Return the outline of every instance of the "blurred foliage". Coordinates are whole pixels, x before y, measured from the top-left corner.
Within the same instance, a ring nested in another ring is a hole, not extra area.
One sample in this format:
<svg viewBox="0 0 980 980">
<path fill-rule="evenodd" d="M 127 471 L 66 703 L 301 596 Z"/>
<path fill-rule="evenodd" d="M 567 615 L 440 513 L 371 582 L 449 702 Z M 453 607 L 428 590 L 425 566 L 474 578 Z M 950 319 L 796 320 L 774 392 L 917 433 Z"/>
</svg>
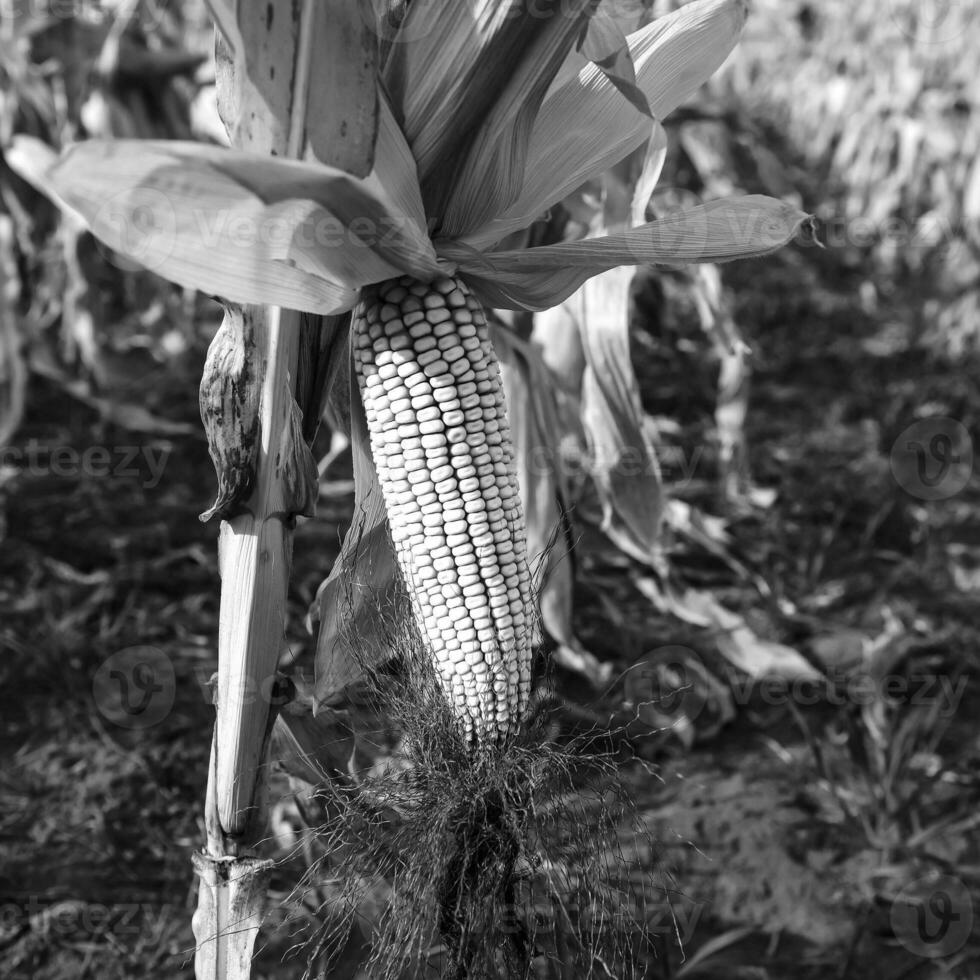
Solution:
<svg viewBox="0 0 980 980">
<path fill-rule="evenodd" d="M 854 269 L 870 254 L 876 274 L 861 293 L 866 303 L 891 292 L 898 281 L 916 293 L 919 337 L 931 347 L 955 355 L 977 347 L 980 300 L 980 87 L 975 54 L 980 44 L 980 13 L 974 3 L 926 3 L 915 0 L 794 2 L 756 0 L 739 51 L 713 89 L 721 110 L 735 115 L 726 148 L 735 164 L 753 158 L 757 186 L 777 195 L 794 188 L 823 221 L 823 240 Z"/>
</svg>

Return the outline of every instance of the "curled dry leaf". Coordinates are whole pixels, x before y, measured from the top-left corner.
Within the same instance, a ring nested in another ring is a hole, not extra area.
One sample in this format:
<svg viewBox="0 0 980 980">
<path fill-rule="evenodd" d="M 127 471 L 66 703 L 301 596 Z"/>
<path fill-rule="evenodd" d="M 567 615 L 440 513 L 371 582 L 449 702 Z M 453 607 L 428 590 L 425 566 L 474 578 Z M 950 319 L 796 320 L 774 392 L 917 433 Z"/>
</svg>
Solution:
<svg viewBox="0 0 980 980">
<path fill-rule="evenodd" d="M 199 394 L 200 411 L 218 483 L 217 495 L 211 507 L 200 516 L 203 522 L 217 516 L 227 518 L 238 512 L 253 490 L 258 452 L 260 385 L 256 372 L 261 360 L 255 346 L 254 316 L 261 315 L 260 309 L 227 305 L 222 323 L 210 345 L 206 359 Z"/>
</svg>

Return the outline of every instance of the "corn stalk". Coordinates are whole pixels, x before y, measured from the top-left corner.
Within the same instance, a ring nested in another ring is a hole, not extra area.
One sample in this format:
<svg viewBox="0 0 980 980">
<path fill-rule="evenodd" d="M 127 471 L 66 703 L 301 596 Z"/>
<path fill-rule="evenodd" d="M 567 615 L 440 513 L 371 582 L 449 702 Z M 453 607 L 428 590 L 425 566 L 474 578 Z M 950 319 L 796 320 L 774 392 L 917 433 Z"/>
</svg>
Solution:
<svg viewBox="0 0 980 980">
<path fill-rule="evenodd" d="M 209 350 L 201 391 L 202 414 L 218 476 L 218 497 L 203 519 L 220 515 L 219 566 L 222 582 L 219 628 L 219 666 L 215 691 L 216 720 L 206 801 L 207 848 L 193 862 L 201 883 L 194 929 L 198 945 L 195 967 L 198 979 L 247 977 L 273 863 L 255 856 L 264 825 L 265 760 L 281 697 L 276 671 L 284 640 L 293 528 L 297 515 L 312 516 L 316 495 L 316 468 L 303 432 L 319 415 L 318 360 L 329 341 L 332 323 L 306 319 L 295 310 L 227 303 L 223 322 Z M 365 37 L 354 4 L 340 0 L 327 5 L 308 1 L 300 6 L 284 2 L 234 11 L 216 3 L 219 111 L 235 147 L 294 159 L 307 150 L 330 164 L 364 175 L 371 167 L 375 126 L 375 103 L 371 36 Z M 331 99 L 310 98 L 327 86 Z"/>
</svg>

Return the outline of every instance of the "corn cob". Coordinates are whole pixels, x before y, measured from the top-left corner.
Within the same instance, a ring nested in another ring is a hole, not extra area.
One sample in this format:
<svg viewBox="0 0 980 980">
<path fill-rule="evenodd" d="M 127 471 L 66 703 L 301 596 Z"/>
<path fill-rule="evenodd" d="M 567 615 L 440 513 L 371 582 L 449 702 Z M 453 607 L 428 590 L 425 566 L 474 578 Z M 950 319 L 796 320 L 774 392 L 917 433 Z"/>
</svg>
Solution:
<svg viewBox="0 0 980 980">
<path fill-rule="evenodd" d="M 499 743 L 521 720 L 530 695 L 530 633 L 531 587 L 526 555 L 525 528 L 498 365 L 481 305 L 461 281 L 449 277 L 425 284 L 407 276 L 385 282 L 362 296 L 353 318 L 354 360 L 375 462 L 387 510 L 396 557 L 409 592 L 416 621 L 433 658 L 437 678 L 470 743 Z"/>
</svg>

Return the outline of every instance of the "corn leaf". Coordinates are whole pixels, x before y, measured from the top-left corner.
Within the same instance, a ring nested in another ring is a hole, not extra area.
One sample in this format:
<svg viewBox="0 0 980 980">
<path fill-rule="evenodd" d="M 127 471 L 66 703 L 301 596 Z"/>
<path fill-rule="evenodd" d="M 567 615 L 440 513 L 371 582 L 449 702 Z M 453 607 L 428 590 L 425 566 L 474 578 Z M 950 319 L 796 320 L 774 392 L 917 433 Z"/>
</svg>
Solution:
<svg viewBox="0 0 980 980">
<path fill-rule="evenodd" d="M 590 277 L 620 265 L 720 262 L 766 254 L 788 243 L 811 217 L 792 206 L 758 194 L 707 203 L 614 235 L 521 250 L 480 255 L 456 246 L 443 246 L 441 254 L 458 262 L 459 268 L 486 304 L 507 309 L 543 310 L 564 301 Z"/>
<path fill-rule="evenodd" d="M 311 312 L 335 313 L 351 307 L 357 286 L 412 269 L 430 274 L 437 268 L 431 246 L 412 221 L 393 211 L 354 178 L 330 168 L 263 158 L 249 154 L 192 144 L 121 141 L 110 143 L 91 141 L 74 147 L 45 175 L 59 198 L 85 218 L 94 234 L 111 247 L 180 284 L 243 303 L 271 303 Z"/>
<path fill-rule="evenodd" d="M 579 319 L 586 362 L 581 399 L 582 422 L 590 447 L 591 472 L 603 509 L 602 530 L 624 551 L 648 563 L 655 560 L 663 511 L 663 492 L 658 461 L 644 429 L 642 406 L 629 350 L 629 287 L 633 272 L 628 267 L 608 271 L 586 282 L 576 297 L 581 305 Z"/>
<path fill-rule="evenodd" d="M 641 170 L 635 184 L 630 209 L 629 223 L 635 226 L 645 223 L 647 206 L 659 180 L 666 158 L 668 144 L 666 132 L 660 122 L 655 122 L 650 138 L 645 149 Z"/>
<path fill-rule="evenodd" d="M 465 236 L 466 243 L 483 249 L 527 224 L 579 186 L 631 153 L 649 133 L 649 120 L 630 104 L 597 66 L 590 65 L 546 99 L 537 117 L 528 151 L 524 188 L 513 205 L 484 227 Z M 629 35 L 628 42 L 637 81 L 655 118 L 662 119 L 697 90 L 725 60 L 737 41 L 745 19 L 745 0 L 697 0 Z"/>
<path fill-rule="evenodd" d="M 212 171 L 266 205 L 306 199 L 315 202 L 337 219 L 358 248 L 366 241 L 378 255 L 421 278 L 438 272 L 431 244 L 422 227 L 373 191 L 368 184 L 344 172 L 321 163 L 269 158 L 262 155 L 183 141 L 91 140 L 71 147 L 50 172 L 56 187 L 78 177 L 85 189 L 83 168 L 104 167 L 124 192 L 141 178 L 162 170 L 178 193 L 188 194 L 188 201 L 198 207 L 207 209 L 207 193 L 196 195 L 184 185 Z M 107 190 L 106 185 L 93 176 L 94 190 Z M 182 183 L 180 173 L 189 175 Z"/>
<path fill-rule="evenodd" d="M 427 222 L 419 185 L 417 165 L 386 94 L 382 90 L 379 94 L 379 118 L 377 139 L 373 171 L 363 182 L 380 198 L 390 201 L 393 212 L 407 216 L 422 231 L 427 231 Z"/>
<path fill-rule="evenodd" d="M 464 0 L 448 4 L 438 0 L 413 0 L 403 17 L 383 70 L 388 91 L 402 93 L 401 115 L 404 130 L 416 158 L 423 187 L 441 164 L 458 158 L 469 145 L 476 130 L 492 116 L 494 130 L 516 114 L 528 92 L 536 91 L 541 74 L 549 74 L 542 96 L 584 21 L 588 0 L 541 0 L 533 5 L 524 0 Z M 560 58 L 555 56 L 551 44 L 571 29 Z"/>
<path fill-rule="evenodd" d="M 646 96 L 636 83 L 636 74 L 628 42 L 622 28 L 613 13 L 602 4 L 591 17 L 581 48 L 582 52 L 639 112 L 652 117 L 652 113 Z"/>
<path fill-rule="evenodd" d="M 559 437 L 562 433 L 551 375 L 538 350 L 502 326 L 491 324 L 491 337 L 498 356 L 513 441 L 519 488 L 526 521 L 528 559 L 541 623 L 547 633 L 558 645 L 552 656 L 556 662 L 587 677 L 595 686 L 604 683 L 611 673 L 611 665 L 604 665 L 582 645 L 573 628 L 574 563 L 568 524 L 565 514 L 568 489 L 560 463 Z"/>
<path fill-rule="evenodd" d="M 821 674 L 795 648 L 759 637 L 741 616 L 722 606 L 707 592 L 689 589 L 679 598 L 689 616 L 700 617 L 704 625 L 713 632 L 719 653 L 736 667 L 752 677 L 776 677 L 790 679 L 818 680 Z"/>
<path fill-rule="evenodd" d="M 490 83 L 484 76 L 491 71 L 501 74 L 500 86 L 484 113 L 470 118 L 456 114 L 451 125 L 465 137 L 455 143 L 457 152 L 444 152 L 428 171 L 423 170 L 422 191 L 430 214 L 440 217 L 439 235 L 456 237 L 475 229 L 514 203 L 523 185 L 530 136 L 543 99 L 582 29 L 588 24 L 592 5 L 590 0 L 565 0 L 560 4 L 551 1 L 524 5 L 480 56 L 481 77 L 474 88 Z M 486 93 L 476 92 L 466 97 L 485 99 Z"/>
</svg>

